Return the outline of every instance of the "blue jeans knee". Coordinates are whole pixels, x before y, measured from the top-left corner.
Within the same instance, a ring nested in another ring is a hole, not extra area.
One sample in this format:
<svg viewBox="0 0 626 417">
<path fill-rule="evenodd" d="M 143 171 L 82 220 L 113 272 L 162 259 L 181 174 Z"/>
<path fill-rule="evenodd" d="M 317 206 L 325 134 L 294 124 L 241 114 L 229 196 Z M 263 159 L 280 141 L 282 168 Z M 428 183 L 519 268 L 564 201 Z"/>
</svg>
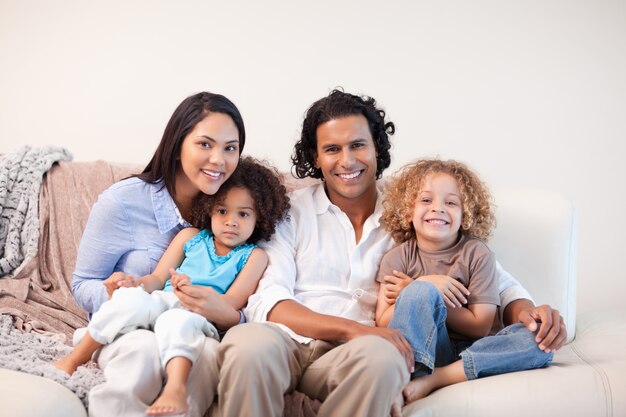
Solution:
<svg viewBox="0 0 626 417">
<path fill-rule="evenodd" d="M 553 353 L 547 353 L 539 349 L 534 339 L 535 335 L 522 324 L 518 323 L 507 327 L 493 336 L 488 336 L 476 341 L 467 349 L 461 353 L 467 379 L 473 379 L 493 375 L 545 367 L 551 364 L 553 357 Z"/>
</svg>

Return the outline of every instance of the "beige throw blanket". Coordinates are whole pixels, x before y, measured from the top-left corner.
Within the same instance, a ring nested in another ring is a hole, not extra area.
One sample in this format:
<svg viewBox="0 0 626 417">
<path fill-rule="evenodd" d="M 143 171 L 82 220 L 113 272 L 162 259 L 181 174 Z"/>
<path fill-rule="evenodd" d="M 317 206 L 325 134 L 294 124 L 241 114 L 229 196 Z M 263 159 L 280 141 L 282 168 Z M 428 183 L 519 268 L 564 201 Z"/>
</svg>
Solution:
<svg viewBox="0 0 626 417">
<path fill-rule="evenodd" d="M 84 163 L 76 162 L 71 163 L 61 162 L 51 168 L 43 180 L 39 197 L 39 243 L 36 255 L 26 262 L 18 273 L 12 279 L 0 279 L 0 313 L 14 315 L 16 328 L 26 331 L 34 331 L 42 333 L 62 333 L 70 340 L 75 329 L 87 325 L 86 314 L 76 303 L 71 293 L 71 281 L 76 259 L 76 252 L 91 208 L 100 193 L 115 182 L 137 171 L 137 167 L 115 166 L 102 161 Z"/>
</svg>

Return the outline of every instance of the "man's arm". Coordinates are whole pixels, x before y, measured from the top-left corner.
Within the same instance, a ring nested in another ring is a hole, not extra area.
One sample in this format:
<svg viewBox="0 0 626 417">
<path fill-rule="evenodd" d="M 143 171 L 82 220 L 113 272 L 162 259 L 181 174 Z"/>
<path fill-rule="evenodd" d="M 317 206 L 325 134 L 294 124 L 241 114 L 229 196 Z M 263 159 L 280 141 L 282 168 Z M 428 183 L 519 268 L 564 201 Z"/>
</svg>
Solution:
<svg viewBox="0 0 626 417">
<path fill-rule="evenodd" d="M 502 268 L 500 264 L 496 262 L 496 271 L 499 283 L 499 291 L 501 300 L 502 316 L 503 324 L 506 326 L 517 323 L 522 323 L 532 332 L 537 331 L 537 322 L 541 323 L 535 339 L 543 351 L 555 351 L 562 347 L 567 339 L 567 333 L 564 321 L 559 312 L 548 305 L 544 305 L 536 307 L 529 294 L 513 276 Z"/>
<path fill-rule="evenodd" d="M 537 331 L 535 340 L 538 344 L 540 349 L 549 352 L 555 351 L 561 348 L 565 343 L 567 339 L 567 330 L 563 319 L 558 310 L 552 308 L 548 305 L 535 306 L 533 302 L 527 299 L 518 299 L 511 302 L 504 308 L 503 316 L 504 326 L 517 323 L 522 323 L 532 332 Z M 537 330 L 538 323 L 540 323 L 538 332 Z"/>
<path fill-rule="evenodd" d="M 293 300 L 284 300 L 279 302 L 272 308 L 267 317 L 268 321 L 279 323 L 285 325 L 298 334 L 315 339 L 330 341 L 346 341 L 363 335 L 375 335 L 386 339 L 398 349 L 405 359 L 409 371 L 413 373 L 414 363 L 412 349 L 410 345 L 398 330 L 379 327 L 366 326 L 349 319 L 317 313 Z"/>
</svg>

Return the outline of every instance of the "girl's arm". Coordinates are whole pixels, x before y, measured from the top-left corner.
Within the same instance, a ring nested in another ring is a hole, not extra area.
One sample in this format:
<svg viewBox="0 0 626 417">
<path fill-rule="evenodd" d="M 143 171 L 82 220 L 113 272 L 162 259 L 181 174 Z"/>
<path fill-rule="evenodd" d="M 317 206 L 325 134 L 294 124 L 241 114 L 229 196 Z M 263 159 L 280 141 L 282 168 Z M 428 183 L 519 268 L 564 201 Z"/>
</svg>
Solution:
<svg viewBox="0 0 626 417">
<path fill-rule="evenodd" d="M 174 288 L 174 292 L 183 306 L 213 322 L 219 329 L 226 330 L 240 322 L 240 315 L 239 311 L 247 302 L 248 297 L 254 292 L 268 262 L 267 256 L 263 250 L 255 248 L 250 255 L 246 264 L 226 293 L 220 296 L 213 288 L 195 285 L 185 285 L 178 288 Z"/>
<path fill-rule="evenodd" d="M 474 339 L 478 339 L 488 335 L 492 327 L 496 312 L 497 306 L 492 304 L 472 304 L 465 308 L 456 308 L 447 310 L 447 314 L 446 325 L 451 329 L 458 333 Z"/>
<path fill-rule="evenodd" d="M 184 244 L 200 231 L 196 228 L 185 228 L 178 233 L 171 242 L 159 261 L 154 271 L 150 274 L 141 277 L 135 280 L 135 285 L 140 285 L 149 293 L 156 290 L 160 290 L 164 288 L 165 284 L 170 277 L 170 269 L 174 269 L 180 266 L 185 257 L 184 252 Z"/>
<path fill-rule="evenodd" d="M 254 248 L 245 265 L 225 294 L 221 297 L 236 310 L 240 310 L 247 304 L 249 296 L 254 293 L 261 278 L 268 264 L 268 256 L 261 248 Z"/>
</svg>

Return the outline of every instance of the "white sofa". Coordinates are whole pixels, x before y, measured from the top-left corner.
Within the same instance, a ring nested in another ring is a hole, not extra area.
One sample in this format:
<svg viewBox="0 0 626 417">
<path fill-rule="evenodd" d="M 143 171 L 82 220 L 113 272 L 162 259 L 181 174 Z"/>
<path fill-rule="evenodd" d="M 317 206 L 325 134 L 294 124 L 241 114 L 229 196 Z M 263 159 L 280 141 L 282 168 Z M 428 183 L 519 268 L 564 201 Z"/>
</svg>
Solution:
<svg viewBox="0 0 626 417">
<path fill-rule="evenodd" d="M 555 354 L 553 364 L 549 368 L 491 377 L 443 388 L 424 399 L 404 407 L 403 414 L 411 417 L 434 416 L 521 416 L 626 416 L 626 310 L 600 312 L 576 317 L 576 287 L 575 216 L 571 204 L 561 196 L 538 190 L 495 190 L 498 224 L 495 236 L 490 244 L 503 266 L 521 280 L 539 304 L 547 303 L 559 309 L 564 317 L 568 328 L 570 343 Z M 0 414 L 7 416 L 50 417 L 87 416 L 78 398 L 65 387 L 43 378 L 0 369 Z"/>
</svg>

